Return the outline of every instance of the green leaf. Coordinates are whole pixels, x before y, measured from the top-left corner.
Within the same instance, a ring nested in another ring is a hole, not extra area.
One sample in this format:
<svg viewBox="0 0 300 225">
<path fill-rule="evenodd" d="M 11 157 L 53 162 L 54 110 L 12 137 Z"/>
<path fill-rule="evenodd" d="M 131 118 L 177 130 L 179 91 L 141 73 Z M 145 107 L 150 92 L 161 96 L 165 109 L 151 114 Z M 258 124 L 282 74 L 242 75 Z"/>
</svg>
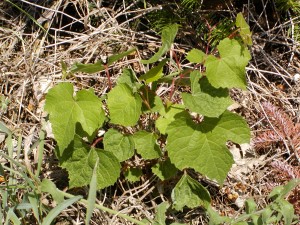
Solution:
<svg viewBox="0 0 300 225">
<path fill-rule="evenodd" d="M 94 73 L 101 71 L 105 69 L 105 66 L 100 60 L 95 63 L 91 64 L 87 64 L 77 63 L 73 64 L 70 70 L 71 73 L 79 72 L 83 72 L 91 74 Z M 137 50 L 134 48 L 125 52 L 118 54 L 112 56 L 108 58 L 107 62 L 107 66 L 109 66 L 120 59 L 130 54 Z"/>
<path fill-rule="evenodd" d="M 196 49 L 193 49 L 187 54 L 186 59 L 188 60 L 192 63 L 203 63 L 206 57 L 206 54 L 200 50 Z"/>
<path fill-rule="evenodd" d="M 41 190 L 42 192 L 46 192 L 50 194 L 52 194 L 51 195 L 55 202 L 59 204 L 60 203 L 64 201 L 64 197 L 62 193 L 58 190 L 56 186 L 52 181 L 47 179 L 43 179 L 41 183 Z"/>
<path fill-rule="evenodd" d="M 249 25 L 247 23 L 244 18 L 242 13 L 241 12 L 237 14 L 236 21 L 236 26 L 240 28 L 240 34 L 243 41 L 246 45 L 252 45 L 252 41 L 251 37 L 252 33 L 251 33 Z"/>
<path fill-rule="evenodd" d="M 178 29 L 178 24 L 174 24 L 166 26 L 165 26 L 163 30 L 162 31 L 162 45 L 156 54 L 152 56 L 149 60 L 142 60 L 140 61 L 144 64 L 148 64 L 153 63 L 159 60 L 161 56 L 163 56 L 171 47 L 172 43 L 173 43 L 177 33 Z"/>
<path fill-rule="evenodd" d="M 11 222 L 9 221 L 13 222 L 11 223 L 15 225 L 21 225 L 21 223 L 18 217 L 14 212 L 15 209 L 11 207 L 6 214 L 6 216 L 5 225 L 12 224 L 8 222 Z"/>
<path fill-rule="evenodd" d="M 245 210 L 247 214 L 249 214 L 253 213 L 257 210 L 257 206 L 255 202 L 251 197 L 250 199 L 246 200 L 245 205 Z"/>
<path fill-rule="evenodd" d="M 40 224 L 40 217 L 39 219 L 40 213 L 39 214 L 40 210 L 39 212 L 40 207 L 39 203 L 41 203 L 40 200 L 40 195 L 39 197 L 36 193 L 32 192 L 34 193 L 28 193 L 28 197 L 27 195 L 31 208 L 32 206 L 32 211 L 34 216 L 36 219 L 38 224 Z"/>
<path fill-rule="evenodd" d="M 217 48 L 219 49 L 220 59 L 212 55 L 208 56 L 205 63 L 207 78 L 211 85 L 217 88 L 232 88 L 236 87 L 237 88 L 246 89 L 245 68 L 251 58 L 248 50 L 239 44 L 239 42 L 233 39 L 226 38 L 220 42 Z"/>
<path fill-rule="evenodd" d="M 193 71 L 190 75 L 191 82 L 192 94 L 184 93 L 181 94 L 184 103 L 187 108 L 193 112 L 206 116 L 213 117 L 217 117 L 221 115 L 226 109 L 226 108 L 232 104 L 232 100 L 230 98 L 228 89 L 219 88 L 217 89 L 212 86 L 208 81 L 206 77 L 202 77 L 200 80 L 200 71 Z"/>
<path fill-rule="evenodd" d="M 264 225 L 265 224 L 271 224 L 269 223 L 268 222 L 268 221 L 271 217 L 273 213 L 273 210 L 268 207 L 266 207 L 263 211 L 261 215 L 261 219 Z"/>
<path fill-rule="evenodd" d="M 99 157 L 99 163 L 97 169 L 97 188 L 102 189 L 111 185 L 115 183 L 120 173 L 120 164 L 117 158 L 110 152 L 101 149 L 91 148 L 86 144 L 82 142 L 79 136 L 76 135 L 72 144 L 68 146 L 68 148 L 60 158 L 61 166 L 67 170 L 69 174 L 69 184 L 70 188 L 76 187 L 80 187 L 88 185 L 92 176 L 93 170 L 95 166 L 97 160 Z"/>
<path fill-rule="evenodd" d="M 225 223 L 225 222 L 229 224 L 231 221 L 231 219 L 230 218 L 225 216 L 221 216 L 213 209 L 211 205 L 209 205 L 206 212 L 207 212 L 209 219 L 209 225 L 219 225 Z"/>
<path fill-rule="evenodd" d="M 0 131 L 5 133 L 10 136 L 12 135 L 12 131 L 1 121 L 0 122 Z"/>
<path fill-rule="evenodd" d="M 108 66 L 112 65 L 114 63 L 120 59 L 121 59 L 126 56 L 131 54 L 132 53 L 136 51 L 136 50 L 137 49 L 134 48 L 130 49 L 124 52 L 110 56 L 107 61 Z"/>
<path fill-rule="evenodd" d="M 128 85 L 124 84 L 119 84 L 113 88 L 108 94 L 107 104 L 110 114 L 111 123 L 117 124 L 125 126 L 134 126 L 137 122 L 141 114 L 141 111 L 142 101 L 140 97 L 137 93 L 133 94 L 132 91 Z"/>
<path fill-rule="evenodd" d="M 45 110 L 49 113 L 50 117 L 49 118 L 51 123 L 54 136 L 56 140 L 61 151 L 63 151 L 70 143 L 73 139 L 75 134 L 76 125 L 79 123 L 84 131 L 89 135 L 91 135 L 100 127 L 101 127 L 105 119 L 105 115 L 102 107 L 102 103 L 99 99 L 94 93 L 92 89 L 86 90 L 82 90 L 77 93 L 75 97 L 73 95 L 73 85 L 69 83 L 61 83 L 50 89 L 46 97 Z"/>
<path fill-rule="evenodd" d="M 204 207 L 206 210 L 210 204 L 210 197 L 209 193 L 206 188 L 205 188 L 197 181 L 192 178 L 186 174 L 184 174 L 181 178 L 180 180 L 172 191 L 172 195 L 171 195 L 173 203 L 173 207 L 177 210 L 182 210 L 184 206 L 191 208 L 200 207 L 198 206 Z"/>
<path fill-rule="evenodd" d="M 145 113 L 152 112 L 159 112 L 162 110 L 164 110 L 164 105 L 161 98 L 154 92 L 156 91 L 151 90 L 149 86 L 145 85 L 143 85 L 139 90 L 140 95 L 143 97 L 142 111 Z"/>
<path fill-rule="evenodd" d="M 105 150 L 111 152 L 118 158 L 119 162 L 125 161 L 126 160 L 132 157 L 134 153 L 134 142 L 132 136 L 124 135 L 114 129 L 109 129 L 105 134 L 103 139 L 104 147 Z"/>
<path fill-rule="evenodd" d="M 139 79 L 141 80 L 145 80 L 146 83 L 150 83 L 159 80 L 163 75 L 163 67 L 166 63 L 169 60 L 167 59 L 163 59 L 158 65 L 150 69 L 147 73 L 142 75 Z"/>
<path fill-rule="evenodd" d="M 151 112 L 161 112 L 159 111 L 164 110 L 164 105 L 162 99 L 158 96 L 156 95 L 154 98 L 153 102 L 149 103 L 151 104 Z"/>
<path fill-rule="evenodd" d="M 156 128 L 158 129 L 161 134 L 166 134 L 166 130 L 168 126 L 171 122 L 175 120 L 174 118 L 176 114 L 180 113 L 184 111 L 184 105 L 176 104 L 174 104 L 168 108 L 166 112 L 163 110 L 160 111 L 161 117 L 158 118 L 155 123 Z"/>
<path fill-rule="evenodd" d="M 280 210 L 279 211 L 282 215 L 284 219 L 284 223 L 285 225 L 289 225 L 293 223 L 292 222 L 294 218 L 294 210 L 293 205 L 284 199 L 282 199 L 282 200 L 278 202 L 279 206 L 280 206 Z"/>
<path fill-rule="evenodd" d="M 117 80 L 117 84 L 127 84 L 128 86 L 129 87 L 133 89 L 135 86 L 136 81 L 136 77 L 134 71 L 131 69 L 124 69 L 122 73 L 118 79 Z"/>
<path fill-rule="evenodd" d="M 175 176 L 178 170 L 171 162 L 169 158 L 167 160 L 156 163 L 152 168 L 152 172 L 157 176 L 163 181 L 169 179 L 174 176 Z"/>
<path fill-rule="evenodd" d="M 156 143 L 157 138 L 158 138 L 156 134 L 145 131 L 137 131 L 133 136 L 134 141 L 136 150 L 144 159 L 153 159 L 158 158 L 161 156 L 161 152 L 159 147 Z"/>
<path fill-rule="evenodd" d="M 168 127 L 167 132 L 168 134 L 166 147 L 171 161 L 178 169 L 182 170 L 186 168 L 192 168 L 211 179 L 216 180 L 221 186 L 233 163 L 233 159 L 231 154 L 226 147 L 226 141 L 230 140 L 238 144 L 249 142 L 250 138 L 250 130 L 245 121 L 238 115 L 226 111 L 218 118 L 213 118 L 205 117 L 203 122 L 199 124 L 195 124 L 188 113 L 184 112 L 177 115 L 175 120 Z"/>
<path fill-rule="evenodd" d="M 105 69 L 105 67 L 100 60 L 95 63 L 91 63 L 85 64 L 76 62 L 71 66 L 70 71 L 71 73 L 82 72 L 90 74 L 95 73 L 96 73 Z"/>
<path fill-rule="evenodd" d="M 167 210 L 169 207 L 169 203 L 167 202 L 163 202 L 157 206 L 157 211 L 155 216 L 153 225 L 166 225 L 166 215 L 165 215 L 167 211 Z"/>
<path fill-rule="evenodd" d="M 125 171 L 125 175 L 124 173 L 126 179 L 130 182 L 135 182 L 139 181 L 141 176 L 142 176 L 143 173 L 141 169 L 139 168 L 133 168 L 131 167 Z"/>
<path fill-rule="evenodd" d="M 276 187 L 271 191 L 271 192 L 268 197 L 269 198 L 271 198 L 273 200 L 281 199 L 286 197 L 290 192 L 292 190 L 298 185 L 300 184 L 300 179 L 294 179 L 290 181 L 285 185 Z"/>
</svg>

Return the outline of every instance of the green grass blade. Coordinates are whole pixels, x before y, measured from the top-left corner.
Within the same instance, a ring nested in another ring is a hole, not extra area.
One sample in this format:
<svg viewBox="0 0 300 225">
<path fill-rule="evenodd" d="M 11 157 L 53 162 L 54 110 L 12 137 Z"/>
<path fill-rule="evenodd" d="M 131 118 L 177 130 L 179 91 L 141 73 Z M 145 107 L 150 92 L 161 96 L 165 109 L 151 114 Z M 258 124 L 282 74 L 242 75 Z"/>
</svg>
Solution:
<svg viewBox="0 0 300 225">
<path fill-rule="evenodd" d="M 17 162 L 19 160 L 21 151 L 22 143 L 22 135 L 19 135 L 18 139 L 17 152 Z"/>
<path fill-rule="evenodd" d="M 12 135 L 12 131 L 2 122 L 0 120 L 0 131 L 6 133 L 8 135 Z"/>
<path fill-rule="evenodd" d="M 17 204 L 18 205 L 14 208 L 16 209 L 21 210 L 31 210 L 33 208 L 31 204 L 29 203 L 21 203 Z"/>
<path fill-rule="evenodd" d="M 21 222 L 20 221 L 16 215 L 13 210 L 13 208 L 10 208 L 7 214 L 7 219 L 6 217 L 5 225 L 11 224 L 10 222 L 11 220 L 12 224 L 17 225 L 21 225 Z"/>
<path fill-rule="evenodd" d="M 27 16 L 39 27 L 45 32 L 46 32 L 45 28 L 40 24 L 38 23 L 36 19 L 35 19 L 28 13 L 21 8 L 17 5 L 9 0 L 4 0 L 6 1 L 15 7 Z"/>
<path fill-rule="evenodd" d="M 90 218 L 91 220 L 92 213 L 94 209 L 96 199 L 97 185 L 97 170 L 99 159 L 98 157 L 94 167 L 92 177 L 91 179 L 89 193 L 87 201 L 88 202 L 87 207 L 87 211 L 86 215 L 85 224 L 88 225 L 90 224 Z"/>
<path fill-rule="evenodd" d="M 38 160 L 37 169 L 35 175 L 37 177 L 39 176 L 41 169 L 42 161 L 43 161 L 44 145 L 45 132 L 42 129 L 41 132 L 39 134 L 39 138 L 40 142 L 39 140 L 38 153 Z"/>
<path fill-rule="evenodd" d="M 34 193 L 32 193 L 28 195 L 28 199 L 32 208 L 32 209 L 34 216 L 40 225 L 40 221 L 39 214 L 40 216 L 39 209 L 39 201 L 38 196 Z"/>
<path fill-rule="evenodd" d="M 31 187 L 33 190 L 36 189 L 36 185 L 35 187 L 34 182 L 39 182 L 38 180 L 34 180 L 34 181 L 27 176 L 25 172 L 29 172 L 30 174 L 30 171 L 29 171 L 21 164 L 5 154 L 1 152 L 0 151 L 0 156 L 1 156 L 10 161 L 12 161 L 10 162 L 18 167 L 20 167 L 19 171 L 15 170 L 5 166 L 2 167 L 10 172 L 11 176 L 13 174 L 18 174 L 16 175 L 22 176 L 22 178 L 26 181 L 26 185 Z M 12 178 L 14 177 L 10 177 L 11 183 L 8 183 L 8 185 L 13 185 L 15 179 Z"/>
<path fill-rule="evenodd" d="M 7 202 L 8 198 L 8 192 L 3 190 L 0 190 L 0 194 L 2 202 L 1 203 L 1 209 L 2 207 L 4 211 L 5 207 L 6 209 L 8 205 L 8 200 Z"/>
<path fill-rule="evenodd" d="M 9 134 L 6 139 L 5 141 L 7 148 L 8 152 L 8 156 L 11 157 L 13 156 L 13 141 L 12 136 L 13 135 Z"/>
<path fill-rule="evenodd" d="M 67 200 L 61 203 L 51 210 L 48 215 L 44 218 L 42 225 L 51 225 L 51 224 L 56 217 L 66 208 L 68 207 L 82 198 L 82 196 L 74 196 L 74 197 Z"/>
</svg>

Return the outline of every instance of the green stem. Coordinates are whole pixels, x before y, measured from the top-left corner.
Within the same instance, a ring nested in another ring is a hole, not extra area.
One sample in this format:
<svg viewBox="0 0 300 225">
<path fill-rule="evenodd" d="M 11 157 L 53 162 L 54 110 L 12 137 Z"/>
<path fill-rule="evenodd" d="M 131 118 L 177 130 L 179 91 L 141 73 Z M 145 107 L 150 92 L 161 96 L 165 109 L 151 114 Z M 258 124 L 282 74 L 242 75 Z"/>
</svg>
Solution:
<svg viewBox="0 0 300 225">
<path fill-rule="evenodd" d="M 94 204 L 94 207 L 98 209 L 102 210 L 111 214 L 117 215 L 117 216 L 125 219 L 134 223 L 138 225 L 148 225 L 148 223 L 142 222 L 131 217 L 127 215 L 111 209 L 106 207 L 102 205 L 96 204 Z M 74 195 L 64 192 L 60 190 L 58 191 L 63 194 L 65 197 L 70 198 L 74 197 Z M 86 199 L 82 199 L 78 201 L 82 203 L 87 206 L 88 202 Z"/>
</svg>

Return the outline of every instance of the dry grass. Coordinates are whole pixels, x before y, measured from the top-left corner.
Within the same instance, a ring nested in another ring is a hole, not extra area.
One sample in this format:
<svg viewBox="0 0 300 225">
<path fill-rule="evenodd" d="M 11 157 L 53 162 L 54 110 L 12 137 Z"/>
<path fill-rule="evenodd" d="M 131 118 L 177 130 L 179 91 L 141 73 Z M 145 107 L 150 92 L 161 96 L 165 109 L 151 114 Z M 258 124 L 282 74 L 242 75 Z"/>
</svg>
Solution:
<svg viewBox="0 0 300 225">
<path fill-rule="evenodd" d="M 138 72 L 145 71 L 144 65 L 139 62 L 141 58 L 146 58 L 160 46 L 160 38 L 151 31 L 137 31 L 132 29 L 132 23 L 143 23 L 138 20 L 151 11 L 159 10 L 159 6 L 143 9 L 136 7 L 137 0 L 129 4 L 121 1 L 75 0 L 38 1 L 20 0 L 13 2 L 18 3 L 23 10 L 34 17 L 43 28 L 39 27 L 26 15 L 5 1 L 0 2 L 0 98 L 2 108 L 0 112 L 1 121 L 25 139 L 31 138 L 32 143 L 37 139 L 45 117 L 43 110 L 44 98 L 49 88 L 62 80 L 61 60 L 69 66 L 75 62 L 92 63 L 106 56 L 135 47 L 141 49 L 138 53 L 114 65 L 110 70 L 114 81 L 124 67 L 131 67 Z M 253 8 L 253 4 L 244 5 L 244 11 L 248 18 L 253 31 L 252 61 L 247 68 L 248 91 L 244 92 L 237 90 L 232 91 L 232 96 L 239 103 L 235 110 L 246 118 L 252 130 L 253 138 L 267 128 L 272 129 L 271 116 L 265 112 L 261 102 L 270 102 L 286 112 L 294 123 L 299 123 L 300 83 L 296 76 L 300 66 L 296 26 L 298 26 L 300 19 L 289 17 L 283 22 L 278 14 L 271 15 L 267 10 L 271 3 L 263 0 L 261 10 Z M 270 183 L 280 183 L 286 180 L 272 180 L 270 175 L 275 173 L 270 163 L 277 160 L 293 164 L 292 166 L 299 167 L 299 159 L 291 162 L 294 153 L 289 150 L 289 145 L 274 145 L 259 152 L 253 146 L 247 147 L 236 146 L 238 150 L 230 149 L 234 151 L 242 151 L 242 155 L 229 175 L 223 188 L 219 189 L 211 184 L 206 184 L 211 192 L 214 206 L 222 214 L 235 216 L 243 212 L 243 201 L 249 197 L 253 197 L 261 207 L 267 204 L 264 196 L 268 195 Z M 114 186 L 98 192 L 98 202 L 108 207 L 139 219 L 146 218 L 153 219 L 157 203 L 167 200 L 167 195 L 162 192 L 158 195 L 153 193 L 162 188 L 157 178 L 147 175 L 141 183 L 131 184 L 121 180 Z M 54 144 L 50 137 L 45 142 L 42 176 L 53 179 L 60 189 L 67 188 L 67 176 L 57 165 L 53 152 Z M 107 91 L 107 79 L 103 71 L 93 75 L 76 74 L 68 79 L 80 89 L 92 87 L 99 96 Z M 57 224 L 81 224 L 85 217 L 85 208 L 78 203 L 63 212 L 57 220 Z M 207 222 L 200 208 L 179 213 L 172 213 L 169 219 L 196 224 L 206 224 Z M 115 216 L 95 210 L 90 224 L 132 224 Z M 34 167 L 36 158 L 34 150 L 24 162 Z M 177 52 L 194 47 L 183 44 L 174 45 Z M 85 197 L 89 193 L 87 189 L 70 190 Z M 169 91 L 168 86 L 160 88 L 163 95 Z M 45 199 L 46 205 L 51 206 L 51 200 Z M 95 4 L 89 8 L 88 2 Z M 3 141 L 0 145 L 4 150 Z"/>
</svg>

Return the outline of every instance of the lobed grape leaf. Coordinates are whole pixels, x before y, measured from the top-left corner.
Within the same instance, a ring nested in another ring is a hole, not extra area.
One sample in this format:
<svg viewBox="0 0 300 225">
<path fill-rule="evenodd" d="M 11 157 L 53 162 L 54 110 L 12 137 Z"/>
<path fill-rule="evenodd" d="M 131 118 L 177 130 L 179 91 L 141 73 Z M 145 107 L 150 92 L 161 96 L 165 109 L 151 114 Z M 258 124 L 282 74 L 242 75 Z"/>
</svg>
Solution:
<svg viewBox="0 0 300 225">
<path fill-rule="evenodd" d="M 162 31 L 162 45 L 159 49 L 158 52 L 153 55 L 150 59 L 146 60 L 142 60 L 140 61 L 144 64 L 148 64 L 153 63 L 159 60 L 161 56 L 163 56 L 171 47 L 172 43 L 173 43 L 177 33 L 178 29 L 178 24 L 173 24 L 165 27 Z"/>
<path fill-rule="evenodd" d="M 237 14 L 236 21 L 236 26 L 240 28 L 240 34 L 244 43 L 247 45 L 252 45 L 252 41 L 251 37 L 252 33 L 251 33 L 249 25 L 247 23 L 244 18 L 242 13 L 241 12 Z"/>
<path fill-rule="evenodd" d="M 199 71 L 194 71 L 190 74 L 191 84 L 191 88 L 192 94 L 182 93 L 182 98 L 185 105 L 188 109 L 199 114 L 210 117 L 217 117 L 221 115 L 226 109 L 226 108 L 232 104 L 232 101 L 229 96 L 229 92 L 227 88 L 214 88 L 208 81 L 206 77 L 203 77 L 200 79 L 201 76 Z"/>
<path fill-rule="evenodd" d="M 133 138 L 135 145 L 136 151 L 145 159 L 153 159 L 158 158 L 161 156 L 161 152 L 159 147 L 156 143 L 157 137 L 157 135 L 146 131 L 141 130 L 143 131 L 139 131 L 134 134 L 133 133 Z"/>
<path fill-rule="evenodd" d="M 197 49 L 193 49 L 187 54 L 186 59 L 193 63 L 203 63 L 206 57 L 206 54 L 202 51 Z"/>
<path fill-rule="evenodd" d="M 209 207 L 210 203 L 210 195 L 208 191 L 197 181 L 192 178 L 186 174 L 184 174 L 174 188 L 171 195 L 173 203 L 173 207 L 177 210 L 181 210 L 186 206 L 190 208 L 193 208 L 201 206 L 205 208 L 205 209 Z"/>
<path fill-rule="evenodd" d="M 117 124 L 125 126 L 134 126 L 137 122 L 141 114 L 141 111 L 142 101 L 140 97 L 137 93 L 133 93 L 129 86 L 125 83 L 121 83 L 114 87 L 108 94 L 107 104 L 110 114 L 111 123 Z"/>
<path fill-rule="evenodd" d="M 77 187 L 87 186 L 90 182 L 97 159 L 99 159 L 98 166 L 96 170 L 97 176 L 97 188 L 102 189 L 111 185 L 115 183 L 119 176 L 121 167 L 118 159 L 112 153 L 101 149 L 91 148 L 86 144 L 82 142 L 81 138 L 77 135 L 75 135 L 74 140 L 68 147 L 61 157 L 59 158 L 61 166 L 67 170 L 69 175 L 69 184 L 70 188 Z"/>
<path fill-rule="evenodd" d="M 111 152 L 118 158 L 119 162 L 125 161 L 126 160 L 132 157 L 134 153 L 134 142 L 132 136 L 126 135 L 121 134 L 121 133 L 114 129 L 110 129 L 105 133 L 103 141 L 104 147 L 105 150 Z"/>
<path fill-rule="evenodd" d="M 221 186 L 233 163 L 233 159 L 231 154 L 226 147 L 226 141 L 230 140 L 238 144 L 249 142 L 250 138 L 250 130 L 245 121 L 240 116 L 230 112 L 226 111 L 218 118 L 212 118 L 204 117 L 204 121 L 199 124 L 194 123 L 189 114 L 185 112 L 176 115 L 176 120 L 168 125 L 167 132 L 168 134 L 166 147 L 171 161 L 178 169 L 182 170 L 186 168 L 192 168 L 211 179 L 217 181 Z"/>
<path fill-rule="evenodd" d="M 174 121 L 174 116 L 179 113 L 183 111 L 184 109 L 184 105 L 176 104 L 174 104 L 168 108 L 166 112 L 164 111 L 166 110 L 160 110 L 161 117 L 158 118 L 155 123 L 156 128 L 158 129 L 161 134 L 166 134 L 166 130 L 168 125 L 173 121 Z"/>
<path fill-rule="evenodd" d="M 51 123 L 54 136 L 56 140 L 61 152 L 70 144 L 74 137 L 77 124 L 80 124 L 82 128 L 88 135 L 92 135 L 99 127 L 101 127 L 105 119 L 105 115 L 102 107 L 102 103 L 99 99 L 94 93 L 92 89 L 86 90 L 82 90 L 77 92 L 76 96 L 73 96 L 73 85 L 70 83 L 61 83 L 50 89 L 46 97 L 45 109 L 49 114 L 49 119 Z"/>
<path fill-rule="evenodd" d="M 246 89 L 245 68 L 251 58 L 250 54 L 247 48 L 245 48 L 239 44 L 239 42 L 233 39 L 226 38 L 221 41 L 217 47 L 220 55 L 220 59 L 212 55 L 208 56 L 205 63 L 206 71 L 207 78 L 211 85 L 217 88 L 232 88 L 236 87 L 237 88 Z"/>
</svg>

